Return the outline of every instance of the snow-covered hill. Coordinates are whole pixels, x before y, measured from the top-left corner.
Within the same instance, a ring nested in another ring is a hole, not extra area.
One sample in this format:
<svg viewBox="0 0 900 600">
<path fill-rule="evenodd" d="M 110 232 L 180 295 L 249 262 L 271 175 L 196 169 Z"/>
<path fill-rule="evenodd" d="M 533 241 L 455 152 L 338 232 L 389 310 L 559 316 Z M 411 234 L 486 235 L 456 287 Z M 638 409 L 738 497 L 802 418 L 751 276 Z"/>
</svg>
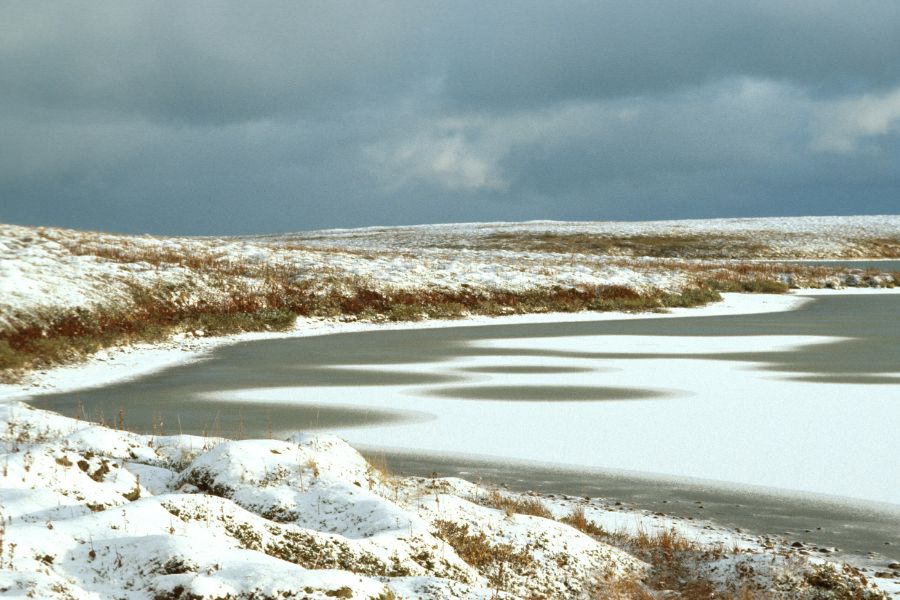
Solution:
<svg viewBox="0 0 900 600">
<path fill-rule="evenodd" d="M 216 304 L 235 294 L 262 293 L 266 281 L 274 276 L 324 289 L 362 283 L 374 289 L 508 290 L 516 291 L 557 286 L 624 286 L 637 290 L 681 290 L 702 275 L 727 271 L 735 259 L 779 258 L 784 259 L 900 256 L 900 216 L 868 216 L 864 217 L 821 217 L 648 222 L 572 223 L 548 222 L 438 225 L 327 231 L 243 238 L 173 238 L 115 235 L 59 229 L 0 225 L 0 327 L 18 325 L 58 308 L 123 306 L 133 301 L 135 288 L 153 289 L 182 304 Z M 820 286 L 828 274 L 820 269 L 818 276 L 793 267 L 798 285 Z M 757 265 L 760 270 L 773 274 L 772 267 Z"/>
<path fill-rule="evenodd" d="M 0 405 L 3 448 L 0 459 L 0 596 L 27 598 L 227 599 L 342 598 L 652 598 L 670 589 L 664 596 L 693 598 L 691 585 L 722 597 L 764 598 L 881 598 L 880 594 L 856 568 L 832 563 L 734 531 L 628 510 L 608 503 L 567 497 L 539 498 L 489 490 L 458 479 L 397 478 L 375 469 L 345 443 L 328 435 L 296 435 L 287 440 L 226 440 L 189 436 L 142 436 L 85 423 L 13 403 Z"/>
</svg>

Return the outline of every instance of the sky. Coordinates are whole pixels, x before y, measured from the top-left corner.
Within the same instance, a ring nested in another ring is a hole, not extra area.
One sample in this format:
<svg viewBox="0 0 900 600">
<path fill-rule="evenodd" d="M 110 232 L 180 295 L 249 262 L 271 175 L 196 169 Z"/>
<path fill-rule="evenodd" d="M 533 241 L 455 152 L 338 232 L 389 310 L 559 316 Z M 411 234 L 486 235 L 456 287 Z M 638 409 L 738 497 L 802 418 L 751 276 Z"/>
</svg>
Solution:
<svg viewBox="0 0 900 600">
<path fill-rule="evenodd" d="M 486 2 L 337 2 L 4 2 L 0 14 L 0 222 L 160 234 L 246 234 L 357 226 L 505 220 L 633 220 L 707 217 L 900 213 L 900 3 L 893 0 L 819 1 L 629 0 Z"/>
</svg>

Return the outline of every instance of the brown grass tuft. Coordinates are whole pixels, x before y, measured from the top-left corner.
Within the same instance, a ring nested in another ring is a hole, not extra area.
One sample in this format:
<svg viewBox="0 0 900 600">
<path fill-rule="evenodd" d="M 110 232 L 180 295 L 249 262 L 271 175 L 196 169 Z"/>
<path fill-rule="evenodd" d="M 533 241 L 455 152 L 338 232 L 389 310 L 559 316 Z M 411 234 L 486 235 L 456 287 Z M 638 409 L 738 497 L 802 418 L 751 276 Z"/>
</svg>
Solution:
<svg viewBox="0 0 900 600">
<path fill-rule="evenodd" d="M 617 578 L 602 583 L 598 585 L 591 591 L 590 598 L 597 600 L 657 600 L 657 596 L 652 593 L 646 586 L 639 581 L 631 578 Z"/>
<path fill-rule="evenodd" d="M 562 518 L 561 521 L 589 535 L 600 538 L 610 538 L 613 536 L 604 529 L 588 519 L 582 506 L 576 506 L 568 516 Z"/>
<path fill-rule="evenodd" d="M 553 515 L 540 500 L 533 498 L 527 498 L 508 496 L 496 490 L 491 490 L 487 497 L 483 498 L 481 502 L 483 505 L 498 509 L 510 514 L 519 514 L 535 516 L 549 519 L 553 519 Z"/>
<path fill-rule="evenodd" d="M 461 559 L 479 571 L 491 584 L 499 589 L 505 588 L 508 573 L 527 574 L 534 565 L 533 558 L 526 552 L 517 550 L 509 544 L 491 544 L 483 531 L 476 534 L 471 532 L 468 524 L 461 524 L 444 520 L 437 520 L 432 523 L 434 535 L 447 543 L 454 549 Z"/>
</svg>

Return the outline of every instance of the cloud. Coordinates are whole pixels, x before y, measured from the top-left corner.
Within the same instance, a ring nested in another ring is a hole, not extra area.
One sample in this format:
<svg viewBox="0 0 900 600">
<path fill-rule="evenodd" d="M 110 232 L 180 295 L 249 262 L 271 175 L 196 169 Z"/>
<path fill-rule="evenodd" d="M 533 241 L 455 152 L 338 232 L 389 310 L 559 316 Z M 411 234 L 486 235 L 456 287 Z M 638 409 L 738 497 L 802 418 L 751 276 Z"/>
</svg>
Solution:
<svg viewBox="0 0 900 600">
<path fill-rule="evenodd" d="M 462 0 L 450 3 L 333 1 L 326 3 L 174 2 L 133 3 L 99 0 L 88 5 L 14 4 L 4 9 L 0 37 L 0 220 L 162 233 L 237 233 L 336 226 L 484 219 L 575 218 L 647 218 L 716 215 L 896 211 L 900 155 L 897 112 L 900 64 L 896 57 L 900 2 L 868 0 L 864 8 L 835 0 L 811 4 L 770 0 L 739 4 L 708 0 L 502 4 Z"/>
<path fill-rule="evenodd" d="M 888 1 L 866 2 L 866 9 L 839 1 L 813 3 L 766 0 L 748 3 L 730 3 L 705 0 L 670 2 L 663 0 L 636 0 L 628 2 L 539 3 L 511 10 L 503 4 L 489 4 L 478 10 L 457 9 L 447 20 L 446 30 L 456 34 L 456 45 L 447 53 L 447 97 L 454 107 L 466 110 L 487 108 L 501 112 L 511 107 L 534 107 L 565 100 L 585 100 L 662 94 L 741 76 L 786 81 L 816 88 L 820 95 L 840 94 L 855 87 L 885 88 L 898 80 L 900 69 L 896 56 L 896 33 L 900 28 L 900 4 Z"/>
<path fill-rule="evenodd" d="M 407 47 L 425 44 L 415 23 L 428 20 L 428 9 L 388 4 L 377 7 L 338 1 L 320 4 L 314 9 L 291 2 L 275 2 L 262 7 L 236 2 L 215 3 L 162 1 L 147 4 L 101 0 L 88 6 L 54 6 L 26 3 L 6 7 L 0 27 L 0 85 L 5 103 L 65 110 L 101 111 L 148 120 L 198 124 L 224 124 L 259 119 L 294 118 L 305 113 L 343 110 L 385 100 L 427 74 L 416 53 L 406 53 Z"/>
<path fill-rule="evenodd" d="M 900 61 L 896 61 L 896 33 L 900 28 L 900 5 L 890 0 L 871 0 L 864 11 L 847 2 L 791 3 L 775 0 L 736 4 L 708 0 L 607 2 L 535 3 L 516 7 L 463 0 L 454 3 L 384 2 L 375 5 L 339 0 L 310 6 L 291 2 L 265 4 L 160 1 L 151 3 L 128 3 L 100 0 L 87 6 L 22 3 L 6 7 L 0 27 L 0 87 L 5 101 L 68 110 L 101 110 L 175 122 L 220 123 L 257 119 L 290 118 L 316 111 L 338 111 L 396 100 L 425 79 L 439 77 L 446 83 L 440 102 L 454 112 L 537 108 L 565 101 L 583 101 L 665 93 L 741 76 L 792 81 L 832 95 L 863 86 L 884 89 L 900 80 Z"/>
<path fill-rule="evenodd" d="M 508 189 L 509 183 L 500 173 L 498 162 L 501 157 L 490 144 L 481 139 L 471 139 L 473 133 L 481 138 L 483 134 L 478 127 L 460 120 L 441 121 L 406 139 L 391 143 L 381 142 L 368 147 L 363 151 L 371 164 L 373 173 L 380 178 L 388 190 L 396 191 L 414 182 L 433 182 L 449 190 L 476 191 L 502 191 Z"/>
<path fill-rule="evenodd" d="M 604 180 L 633 177 L 648 172 L 715 169 L 742 166 L 762 167 L 797 159 L 804 150 L 805 121 L 814 102 L 796 86 L 766 80 L 739 78 L 657 96 L 641 96 L 618 99 L 566 102 L 538 110 L 521 109 L 515 112 L 423 120 L 393 139 L 370 145 L 365 154 L 373 169 L 392 192 L 419 184 L 435 184 L 451 190 L 505 192 L 510 193 L 580 189 L 586 191 Z"/>
<path fill-rule="evenodd" d="M 865 149 L 872 152 L 873 146 L 860 146 L 864 141 L 893 134 L 900 133 L 900 87 L 883 94 L 868 94 L 830 103 L 818 109 L 815 125 L 816 131 L 810 147 L 815 151 L 849 154 Z"/>
</svg>

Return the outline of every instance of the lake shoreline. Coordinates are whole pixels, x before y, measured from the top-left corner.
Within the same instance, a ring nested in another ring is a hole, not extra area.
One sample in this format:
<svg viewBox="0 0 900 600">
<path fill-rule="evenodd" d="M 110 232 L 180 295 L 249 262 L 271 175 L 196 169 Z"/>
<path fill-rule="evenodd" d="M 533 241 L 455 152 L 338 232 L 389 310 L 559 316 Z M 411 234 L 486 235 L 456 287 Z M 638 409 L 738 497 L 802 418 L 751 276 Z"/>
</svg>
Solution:
<svg viewBox="0 0 900 600">
<path fill-rule="evenodd" d="M 70 392 L 113 384 L 151 374 L 169 368 L 202 360 L 215 349 L 249 341 L 284 339 L 373 331 L 411 330 L 451 327 L 476 327 L 486 325 L 502 325 L 619 320 L 756 314 L 794 310 L 806 302 L 795 294 L 752 294 L 722 293 L 723 300 L 699 307 L 671 309 L 664 313 L 587 312 L 567 313 L 534 313 L 504 316 L 472 316 L 460 319 L 439 319 L 423 321 L 379 323 L 298 318 L 293 330 L 281 332 L 259 332 L 197 337 L 181 334 L 160 343 L 144 343 L 101 350 L 84 362 L 31 372 L 22 384 L 0 384 L 0 402 L 51 393 Z M 900 288 L 849 288 L 841 290 L 818 290 L 822 293 L 900 293 Z"/>
<path fill-rule="evenodd" d="M 359 332 L 523 324 L 667 318 L 757 314 L 795 310 L 807 302 L 803 296 L 862 295 L 877 294 L 900 294 L 900 288 L 857 288 L 827 289 L 805 288 L 784 295 L 723 293 L 723 300 L 700 307 L 670 309 L 664 313 L 588 312 L 568 313 L 534 313 L 504 316 L 472 316 L 461 319 L 446 319 L 410 322 L 377 323 L 298 318 L 293 330 L 280 332 L 256 332 L 198 337 L 182 334 L 158 343 L 142 343 L 105 349 L 84 361 L 30 372 L 21 383 L 0 384 L 0 402 L 47 394 L 71 392 L 114 384 L 151 374 L 169 368 L 202 360 L 216 349 L 248 341 L 286 339 Z"/>
<path fill-rule="evenodd" d="M 785 547 L 797 541 L 810 548 L 826 548 L 823 552 L 868 565 L 895 559 L 900 551 L 900 505 L 860 499 L 662 474 L 581 468 L 570 465 L 476 456 L 413 452 L 361 447 L 364 456 L 387 466 L 387 470 L 400 476 L 439 477 L 457 477 L 517 493 L 547 498 L 559 496 L 599 499 L 624 511 L 657 515 L 692 523 L 707 523 L 725 530 L 748 533 L 761 538 L 779 539 Z M 855 523 L 851 529 L 844 526 L 849 522 Z"/>
</svg>

